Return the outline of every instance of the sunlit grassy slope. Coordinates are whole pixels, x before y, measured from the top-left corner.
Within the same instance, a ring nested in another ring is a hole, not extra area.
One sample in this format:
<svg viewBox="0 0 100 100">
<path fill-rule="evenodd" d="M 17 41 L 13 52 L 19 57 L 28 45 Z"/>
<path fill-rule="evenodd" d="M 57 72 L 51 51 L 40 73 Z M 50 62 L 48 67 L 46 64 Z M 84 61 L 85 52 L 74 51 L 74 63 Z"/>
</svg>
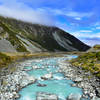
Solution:
<svg viewBox="0 0 100 100">
<path fill-rule="evenodd" d="M 83 68 L 85 70 L 89 71 L 95 75 L 100 78 L 100 45 L 97 45 L 93 47 L 92 50 L 92 51 L 87 52 L 81 55 L 76 59 L 74 59 L 70 62 L 75 66 L 79 66 Z"/>
</svg>

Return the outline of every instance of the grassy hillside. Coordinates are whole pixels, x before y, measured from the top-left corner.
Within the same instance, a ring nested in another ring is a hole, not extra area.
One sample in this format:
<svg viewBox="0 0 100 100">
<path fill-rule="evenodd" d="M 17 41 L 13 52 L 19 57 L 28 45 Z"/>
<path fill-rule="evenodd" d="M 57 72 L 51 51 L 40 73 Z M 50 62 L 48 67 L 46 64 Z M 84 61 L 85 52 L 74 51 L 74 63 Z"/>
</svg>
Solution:
<svg viewBox="0 0 100 100">
<path fill-rule="evenodd" d="M 70 62 L 75 66 L 78 66 L 83 67 L 81 68 L 87 71 L 89 71 L 95 75 L 100 78 L 100 52 L 88 52 L 86 53 L 85 53 L 81 55 L 76 59 L 74 59 Z"/>
<path fill-rule="evenodd" d="M 13 47 L 17 52 L 28 52 L 30 51 L 26 48 L 30 46 L 31 48 L 37 47 L 37 51 L 38 53 L 38 48 L 44 51 L 44 48 L 43 48 L 38 44 L 33 41 L 31 41 L 29 37 L 33 38 L 35 37 L 28 33 L 31 33 L 31 29 L 29 29 L 28 26 L 31 28 L 33 27 L 29 25 L 32 25 L 27 23 L 25 24 L 24 22 L 16 20 L 11 18 L 7 18 L 0 16 L 0 40 L 4 40 L 2 39 L 9 41 Z M 26 42 L 24 41 L 28 41 L 28 43 Z M 16 37 L 18 36 L 21 38 Z M 31 43 L 31 46 L 30 45 Z M 33 51 L 34 53 L 34 50 Z"/>
<path fill-rule="evenodd" d="M 19 52 L 27 52 L 26 47 L 25 49 L 24 45 L 22 45 L 20 41 L 16 36 L 17 33 L 9 27 L 9 25 L 5 23 L 1 22 L 0 23 L 0 27 L 4 28 L 2 29 L 4 30 L 0 33 L 0 37 L 1 36 L 7 40 L 10 41 L 13 46 L 15 46 L 15 49 Z M 7 36 L 6 37 L 6 35 L 7 35 Z"/>
<path fill-rule="evenodd" d="M 13 47 L 17 52 L 28 52 L 34 51 L 31 53 L 39 51 L 43 51 L 73 51 L 85 51 L 90 48 L 90 47 L 85 44 L 73 36 L 66 32 L 56 27 L 40 25 L 36 24 L 32 24 L 32 23 L 25 22 L 11 18 L 7 18 L 0 16 L 0 37 L 1 41 L 0 41 L 1 43 L 3 39 L 9 41 Z M 2 51 L 0 47 L 1 53 Z"/>
</svg>

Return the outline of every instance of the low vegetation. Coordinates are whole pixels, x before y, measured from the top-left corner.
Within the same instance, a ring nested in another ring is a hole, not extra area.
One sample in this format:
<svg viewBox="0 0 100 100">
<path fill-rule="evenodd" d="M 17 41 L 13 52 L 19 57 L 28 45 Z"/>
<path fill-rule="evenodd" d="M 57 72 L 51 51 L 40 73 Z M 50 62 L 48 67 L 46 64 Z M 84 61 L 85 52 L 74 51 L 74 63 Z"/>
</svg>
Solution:
<svg viewBox="0 0 100 100">
<path fill-rule="evenodd" d="M 95 45 L 94 48 L 96 50 L 100 50 L 100 45 Z"/>
<path fill-rule="evenodd" d="M 71 61 L 72 65 L 77 66 L 83 67 L 81 68 L 87 71 L 89 71 L 95 75 L 100 78 L 100 52 L 88 52 L 86 53 L 85 53 L 79 56 L 78 58 L 74 59 Z M 98 48 L 98 46 L 95 47 Z"/>
<path fill-rule="evenodd" d="M 0 27 L 4 28 L 3 29 L 2 35 L 0 32 L 0 36 L 3 35 L 2 37 L 3 37 L 7 34 L 6 33 L 9 35 L 5 38 L 9 41 L 10 41 L 11 44 L 15 47 L 18 52 L 28 52 L 26 48 L 24 46 L 16 36 L 16 34 L 17 34 L 15 30 L 10 27 L 9 24 L 8 24 L 1 22 L 0 23 Z"/>
<path fill-rule="evenodd" d="M 0 53 L 0 68 L 7 66 L 10 62 L 11 64 L 11 58 L 8 56 L 2 53 Z"/>
<path fill-rule="evenodd" d="M 48 57 L 54 57 L 52 56 L 57 57 L 62 56 L 65 54 L 63 53 L 59 53 L 45 52 L 41 52 L 37 53 L 0 53 L 0 68 L 7 67 L 8 67 L 9 64 L 18 60 L 29 58 L 35 58 Z"/>
</svg>

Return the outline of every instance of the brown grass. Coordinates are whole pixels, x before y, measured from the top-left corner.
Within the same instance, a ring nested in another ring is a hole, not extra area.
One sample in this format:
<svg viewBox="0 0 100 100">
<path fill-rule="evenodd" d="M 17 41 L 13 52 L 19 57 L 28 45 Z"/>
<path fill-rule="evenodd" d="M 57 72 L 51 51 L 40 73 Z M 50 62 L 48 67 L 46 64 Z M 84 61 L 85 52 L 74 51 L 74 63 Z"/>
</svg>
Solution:
<svg viewBox="0 0 100 100">
<path fill-rule="evenodd" d="M 7 53 L 3 52 L 1 53 L 0 54 L 0 68 L 6 67 L 13 62 L 17 62 L 15 61 L 28 58 L 35 58 L 48 57 L 57 57 L 65 55 L 67 53 L 58 53 L 46 52 L 32 53 L 11 53 L 5 52 Z"/>
</svg>

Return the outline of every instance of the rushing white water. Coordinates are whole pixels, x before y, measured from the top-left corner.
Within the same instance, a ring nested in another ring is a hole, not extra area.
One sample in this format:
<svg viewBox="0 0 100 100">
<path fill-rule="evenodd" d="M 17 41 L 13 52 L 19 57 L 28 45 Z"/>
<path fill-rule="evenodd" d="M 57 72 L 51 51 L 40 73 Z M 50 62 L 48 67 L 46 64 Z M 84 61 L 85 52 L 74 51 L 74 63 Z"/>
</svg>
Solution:
<svg viewBox="0 0 100 100">
<path fill-rule="evenodd" d="M 58 61 L 61 60 L 59 61 L 63 60 L 61 61 L 68 59 L 76 58 L 78 56 L 66 56 L 68 57 L 50 58 L 46 58 L 39 60 L 40 59 L 36 60 L 32 60 L 26 63 L 25 68 L 26 69 L 30 69 L 32 70 L 26 72 L 31 76 L 35 76 L 33 77 L 37 78 L 37 82 L 26 87 L 22 89 L 19 93 L 21 96 L 18 100 L 36 100 L 37 91 L 38 92 L 45 92 L 55 94 L 58 96 L 59 100 L 66 100 L 66 99 L 69 95 L 73 93 L 73 94 L 77 94 L 82 95 L 83 93 L 82 94 L 82 89 L 77 87 L 71 87 L 71 84 L 75 83 L 71 80 L 67 80 L 64 76 L 64 74 L 59 72 L 59 66 Z M 52 74 L 53 77 L 48 80 L 42 80 L 41 77 L 47 74 L 49 74 L 47 73 Z M 37 85 L 42 84 L 46 86 L 41 87 Z M 33 69 L 36 67 L 37 67 L 37 69 Z"/>
</svg>

